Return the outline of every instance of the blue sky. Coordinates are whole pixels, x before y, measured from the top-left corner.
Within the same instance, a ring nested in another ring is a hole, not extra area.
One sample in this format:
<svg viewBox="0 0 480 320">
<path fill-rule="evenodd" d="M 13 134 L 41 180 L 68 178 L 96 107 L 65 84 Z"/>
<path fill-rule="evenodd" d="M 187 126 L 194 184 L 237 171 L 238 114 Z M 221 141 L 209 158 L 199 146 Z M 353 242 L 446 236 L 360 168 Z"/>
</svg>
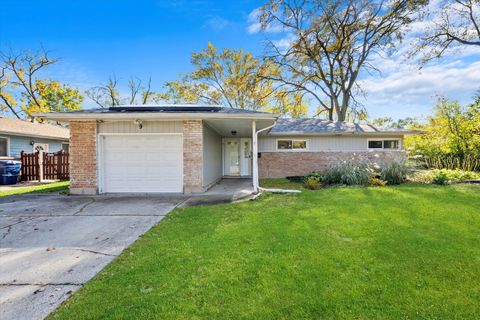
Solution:
<svg viewBox="0 0 480 320">
<path fill-rule="evenodd" d="M 63 60 L 45 75 L 68 83 L 81 89 L 103 83 L 114 73 L 123 84 L 132 76 L 146 79 L 151 75 L 154 89 L 160 89 L 162 82 L 176 79 L 179 74 L 190 71 L 190 54 L 205 47 L 209 41 L 219 47 L 242 48 L 260 56 L 263 49 L 263 35 L 256 31 L 251 13 L 264 2 L 255 0 L 235 1 L 194 0 L 118 1 L 109 0 L 97 1 L 62 1 L 58 0 L 42 1 L 0 0 L 0 49 L 36 49 L 41 45 Z M 480 51 L 467 50 L 461 54 L 454 54 L 439 62 L 428 66 L 419 71 L 417 67 L 404 62 L 401 56 L 378 60 L 383 74 L 361 79 L 367 95 L 365 102 L 367 110 L 372 117 L 389 116 L 396 118 L 408 116 L 423 117 L 429 113 L 438 93 L 467 103 L 480 85 Z"/>
</svg>

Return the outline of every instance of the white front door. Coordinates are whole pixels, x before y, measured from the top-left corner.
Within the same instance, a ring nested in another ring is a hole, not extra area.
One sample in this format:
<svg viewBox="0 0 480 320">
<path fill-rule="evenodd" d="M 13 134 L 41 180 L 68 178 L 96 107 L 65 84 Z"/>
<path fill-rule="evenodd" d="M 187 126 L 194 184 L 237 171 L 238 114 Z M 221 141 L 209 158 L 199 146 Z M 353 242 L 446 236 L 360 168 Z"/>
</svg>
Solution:
<svg viewBox="0 0 480 320">
<path fill-rule="evenodd" d="M 251 138 L 226 138 L 224 141 L 224 176 L 249 176 L 251 171 Z"/>
<path fill-rule="evenodd" d="M 240 175 L 240 139 L 225 139 L 224 148 L 224 175 L 231 175 L 236 176 Z"/>
<path fill-rule="evenodd" d="M 250 174 L 251 160 L 251 142 L 250 144 L 251 139 L 249 138 L 241 138 L 240 141 L 241 146 L 240 155 L 240 174 L 243 176 L 249 176 Z"/>
<path fill-rule="evenodd" d="M 111 135 L 101 136 L 102 156 L 101 176 L 102 180 L 100 192 L 105 193 L 111 192 L 144 193 L 153 193 L 174 192 L 179 193 L 183 191 L 183 140 L 181 135 L 142 135 Z"/>
</svg>

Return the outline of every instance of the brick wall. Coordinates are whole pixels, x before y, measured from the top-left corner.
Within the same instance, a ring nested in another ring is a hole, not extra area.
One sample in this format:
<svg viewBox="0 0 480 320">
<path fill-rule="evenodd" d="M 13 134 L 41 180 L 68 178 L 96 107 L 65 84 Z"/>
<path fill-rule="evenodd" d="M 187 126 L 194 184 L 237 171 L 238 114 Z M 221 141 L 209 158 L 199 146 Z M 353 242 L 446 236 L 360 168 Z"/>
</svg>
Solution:
<svg viewBox="0 0 480 320">
<path fill-rule="evenodd" d="M 97 179 L 96 156 L 96 141 L 97 123 L 94 121 L 72 121 L 70 124 L 70 146 L 69 150 L 70 156 L 70 192 L 73 194 L 97 194 Z"/>
<path fill-rule="evenodd" d="M 203 188 L 202 177 L 203 155 L 203 125 L 201 120 L 185 120 L 183 123 L 183 157 L 184 191 L 185 193 L 200 192 L 204 191 Z"/>
<path fill-rule="evenodd" d="M 259 170 L 259 176 L 263 178 L 280 178 L 290 176 L 302 176 L 315 171 L 324 171 L 330 164 L 337 163 L 344 161 L 357 161 L 366 162 L 372 164 L 380 164 L 397 159 L 398 160 L 407 158 L 404 152 L 262 152 L 261 156 L 258 160 Z"/>
</svg>

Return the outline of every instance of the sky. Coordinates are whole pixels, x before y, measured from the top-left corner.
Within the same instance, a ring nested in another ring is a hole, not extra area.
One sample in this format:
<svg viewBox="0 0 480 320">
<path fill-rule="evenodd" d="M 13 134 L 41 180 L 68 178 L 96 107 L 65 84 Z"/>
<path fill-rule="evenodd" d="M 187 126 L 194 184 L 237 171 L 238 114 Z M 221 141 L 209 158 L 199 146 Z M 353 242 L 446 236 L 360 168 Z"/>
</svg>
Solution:
<svg viewBox="0 0 480 320">
<path fill-rule="evenodd" d="M 258 56 L 262 55 L 266 35 L 259 30 L 254 14 L 264 1 L 244 0 L 233 1 L 199 0 L 146 0 L 128 1 L 122 0 L 72 1 L 58 0 L 40 1 L 0 0 L 0 50 L 36 50 L 42 46 L 51 52 L 51 56 L 58 57 L 62 60 L 46 72 L 44 76 L 64 82 L 83 90 L 106 82 L 111 75 L 115 75 L 122 85 L 121 90 L 126 90 L 125 85 L 130 77 L 145 79 L 152 78 L 152 88 L 159 90 L 164 82 L 174 80 L 191 70 L 190 58 L 192 52 L 200 51 L 209 41 L 219 48 L 241 48 Z M 438 95 L 468 103 L 480 85 L 480 49 L 472 48 L 449 54 L 443 59 L 425 66 L 420 70 L 417 65 L 405 60 L 405 44 L 402 44 L 396 54 L 391 57 L 374 57 L 375 64 L 382 72 L 363 76 L 360 82 L 366 96 L 362 100 L 371 118 L 388 116 L 395 119 L 409 117 L 423 119 L 430 114 Z M 93 107 L 94 103 L 86 99 L 85 107 Z"/>
</svg>

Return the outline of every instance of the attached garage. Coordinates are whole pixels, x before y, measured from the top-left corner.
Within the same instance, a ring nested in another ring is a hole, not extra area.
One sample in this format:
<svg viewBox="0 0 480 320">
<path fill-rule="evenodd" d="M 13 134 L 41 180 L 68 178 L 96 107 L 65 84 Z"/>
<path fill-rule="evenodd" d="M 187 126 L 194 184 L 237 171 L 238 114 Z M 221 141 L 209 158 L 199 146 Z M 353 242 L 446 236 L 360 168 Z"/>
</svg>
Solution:
<svg viewBox="0 0 480 320">
<path fill-rule="evenodd" d="M 183 193 L 183 139 L 181 134 L 135 134 L 103 134 L 99 136 L 99 163 L 100 193 Z"/>
</svg>

